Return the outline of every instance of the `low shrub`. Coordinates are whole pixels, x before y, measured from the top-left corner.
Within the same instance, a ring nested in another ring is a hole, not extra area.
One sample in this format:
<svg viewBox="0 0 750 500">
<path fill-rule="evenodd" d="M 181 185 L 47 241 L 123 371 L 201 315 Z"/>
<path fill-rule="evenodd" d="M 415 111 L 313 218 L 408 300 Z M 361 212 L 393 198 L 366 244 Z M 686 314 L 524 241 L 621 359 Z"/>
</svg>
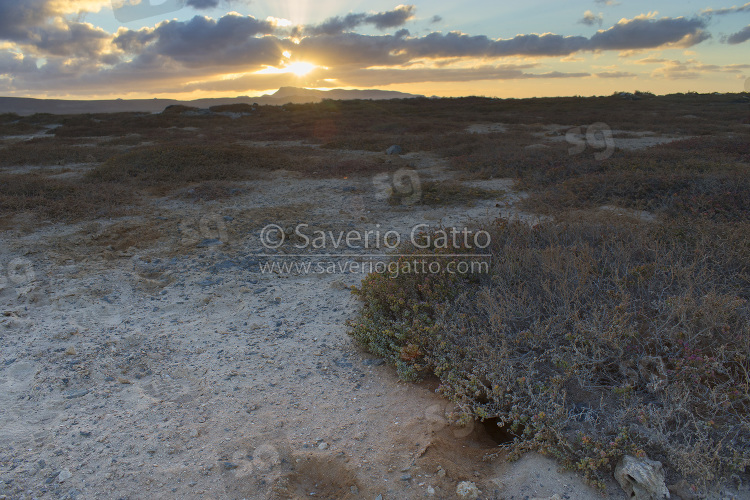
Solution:
<svg viewBox="0 0 750 500">
<path fill-rule="evenodd" d="M 491 228 L 493 265 L 488 275 L 370 275 L 355 293 L 365 301 L 360 317 L 351 323 L 351 335 L 372 352 L 391 360 L 404 378 L 412 380 L 425 373 L 434 373 L 440 380 L 440 392 L 458 404 L 468 418 L 493 419 L 514 437 L 513 455 L 531 449 L 554 456 L 598 485 L 623 454 L 645 454 L 663 461 L 693 482 L 706 484 L 745 470 L 750 464 L 750 276 L 748 265 L 750 225 L 746 222 L 718 224 L 694 219 L 647 226 L 589 218 L 558 223 L 544 222 L 532 227 L 520 222 L 499 221 Z"/>
</svg>

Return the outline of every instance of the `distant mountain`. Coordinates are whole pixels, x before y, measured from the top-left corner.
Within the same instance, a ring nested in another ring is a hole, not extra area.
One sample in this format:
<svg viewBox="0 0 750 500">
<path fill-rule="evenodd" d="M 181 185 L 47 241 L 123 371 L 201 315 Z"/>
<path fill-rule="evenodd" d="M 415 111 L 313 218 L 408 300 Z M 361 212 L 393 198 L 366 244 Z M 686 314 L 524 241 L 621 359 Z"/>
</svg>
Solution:
<svg viewBox="0 0 750 500">
<path fill-rule="evenodd" d="M 0 113 L 16 113 L 20 115 L 28 115 L 36 113 L 68 114 L 126 112 L 160 112 L 170 105 L 181 105 L 201 108 L 222 105 L 243 103 L 265 105 L 281 105 L 289 103 L 302 103 L 319 102 L 325 99 L 338 100 L 364 99 L 373 100 L 415 98 L 424 96 L 393 91 L 373 90 L 357 90 L 335 89 L 326 91 L 313 89 L 290 87 L 283 87 L 274 93 L 257 97 L 215 98 L 200 99 L 191 101 L 183 101 L 167 99 L 105 100 L 71 100 L 0 97 Z"/>
</svg>

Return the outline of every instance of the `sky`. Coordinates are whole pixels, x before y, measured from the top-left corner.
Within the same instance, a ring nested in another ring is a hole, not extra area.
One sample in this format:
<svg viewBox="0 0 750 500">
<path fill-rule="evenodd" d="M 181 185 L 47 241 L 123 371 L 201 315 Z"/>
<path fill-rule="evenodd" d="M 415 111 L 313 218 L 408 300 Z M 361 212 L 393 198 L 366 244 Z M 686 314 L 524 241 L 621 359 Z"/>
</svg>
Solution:
<svg viewBox="0 0 750 500">
<path fill-rule="evenodd" d="M 506 98 L 611 94 L 616 91 L 648 91 L 660 94 L 680 92 L 750 92 L 750 3 L 730 4 L 722 0 L 676 1 L 604 0 L 499 2 L 495 0 L 433 0 L 401 4 L 391 1 L 289 0 L 0 0 L 0 96 L 79 99 L 190 98 L 263 95 L 284 86 L 316 88 L 377 88 L 425 95 L 452 96 L 478 95 Z"/>
</svg>

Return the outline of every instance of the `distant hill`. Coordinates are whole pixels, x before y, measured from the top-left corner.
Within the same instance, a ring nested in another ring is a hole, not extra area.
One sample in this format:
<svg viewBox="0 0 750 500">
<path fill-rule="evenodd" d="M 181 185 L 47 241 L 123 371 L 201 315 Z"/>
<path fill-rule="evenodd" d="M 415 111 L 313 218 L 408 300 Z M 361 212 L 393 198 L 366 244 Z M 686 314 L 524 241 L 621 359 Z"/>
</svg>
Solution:
<svg viewBox="0 0 750 500">
<path fill-rule="evenodd" d="M 0 97 L 0 113 L 16 113 L 20 115 L 28 115 L 36 113 L 68 114 L 89 113 L 132 112 L 160 112 L 170 105 L 181 105 L 201 108 L 242 103 L 265 105 L 281 105 L 289 103 L 300 103 L 319 102 L 325 99 L 340 100 L 361 99 L 376 100 L 414 98 L 423 96 L 393 91 L 373 90 L 355 90 L 335 89 L 327 91 L 292 87 L 283 87 L 274 93 L 256 97 L 243 96 L 234 98 L 212 98 L 184 101 L 168 99 L 102 100 L 73 100 Z"/>
</svg>

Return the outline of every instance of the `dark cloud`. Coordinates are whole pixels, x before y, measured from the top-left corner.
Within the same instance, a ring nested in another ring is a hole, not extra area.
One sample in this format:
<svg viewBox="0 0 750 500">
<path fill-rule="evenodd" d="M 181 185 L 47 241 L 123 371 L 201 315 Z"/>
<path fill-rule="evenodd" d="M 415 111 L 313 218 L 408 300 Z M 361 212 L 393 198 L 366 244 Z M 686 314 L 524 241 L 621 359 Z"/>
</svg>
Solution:
<svg viewBox="0 0 750 500">
<path fill-rule="evenodd" d="M 319 25 L 315 26 L 305 27 L 301 30 L 306 34 L 313 36 L 322 35 L 335 35 L 352 30 L 362 24 L 367 16 L 361 13 L 359 14 L 348 14 L 347 16 L 343 17 L 336 16 L 328 19 Z"/>
<path fill-rule="evenodd" d="M 222 0 L 187 0 L 186 5 L 192 7 L 196 9 L 207 9 L 214 8 L 218 7 Z"/>
<path fill-rule="evenodd" d="M 104 30 L 87 23 L 83 23 L 61 17 L 63 13 L 60 9 L 66 6 L 70 7 L 74 3 L 56 2 L 49 0 L 26 0 L 21 2 L 17 0 L 0 0 L 0 39 L 17 43 L 26 51 L 37 54 L 70 58 L 84 57 L 97 59 L 105 51 L 112 35 Z"/>
<path fill-rule="evenodd" d="M 408 21 L 414 17 L 415 10 L 415 6 L 411 5 L 399 5 L 396 9 L 368 16 L 365 20 L 366 23 L 373 24 L 377 29 L 382 30 L 402 26 Z"/>
<path fill-rule="evenodd" d="M 111 34 L 101 29 L 86 23 L 67 22 L 61 24 L 57 24 L 34 30 L 30 40 L 36 50 L 47 55 L 52 55 L 64 57 L 79 57 L 96 58 L 100 56 L 111 40 Z"/>
<path fill-rule="evenodd" d="M 436 15 L 431 18 L 430 23 L 433 24 L 438 23 L 443 21 L 443 19 L 441 16 L 437 15 Z"/>
<path fill-rule="evenodd" d="M 744 42 L 750 39 L 750 24 L 738 32 L 730 35 L 726 39 L 726 43 L 734 45 L 735 44 L 739 44 Z"/>
<path fill-rule="evenodd" d="M 28 38 L 30 33 L 30 29 L 46 23 L 49 18 L 55 13 L 50 4 L 49 0 L 0 0 L 0 39 L 14 41 L 22 41 Z"/>
<path fill-rule="evenodd" d="M 331 67 L 403 66 L 420 59 L 479 58 L 499 58 L 509 56 L 565 56 L 582 51 L 619 50 L 654 48 L 673 43 L 693 44 L 705 39 L 703 20 L 674 19 L 666 18 L 658 20 L 639 18 L 621 22 L 607 30 L 599 31 L 591 37 L 527 34 L 508 39 L 494 40 L 482 35 L 473 36 L 457 32 L 442 33 L 434 32 L 422 37 L 410 37 L 407 31 L 401 30 L 394 35 L 367 35 L 351 32 L 338 32 L 344 27 L 361 23 L 363 14 L 351 14 L 343 18 L 333 18 L 314 28 L 317 34 L 311 35 L 306 27 L 298 45 L 275 33 L 277 28 L 271 23 L 244 16 L 230 14 L 216 20 L 198 16 L 189 21 L 167 21 L 155 27 L 137 31 L 121 30 L 114 39 L 115 46 L 140 58 L 167 58 L 194 67 L 205 66 L 255 64 L 277 65 L 283 51 L 289 50 L 297 60 L 304 60 Z"/>
<path fill-rule="evenodd" d="M 406 22 L 412 19 L 416 10 L 415 6 L 411 5 L 400 5 L 391 11 L 387 11 L 374 14 L 356 13 L 351 13 L 343 17 L 339 16 L 330 18 L 318 25 L 308 26 L 303 27 L 300 31 L 309 36 L 324 35 L 335 35 L 349 31 L 364 24 L 373 24 L 377 29 L 382 30 L 403 26 Z"/>
<path fill-rule="evenodd" d="M 626 50 L 654 48 L 669 44 L 676 44 L 681 42 L 685 46 L 692 46 L 710 38 L 709 34 L 702 30 L 707 26 L 703 19 L 669 18 L 664 18 L 656 20 L 641 17 L 630 20 L 622 21 L 607 30 L 597 32 L 589 39 L 589 50 Z"/>
<path fill-rule="evenodd" d="M 270 22 L 258 20 L 252 17 L 229 14 L 217 20 L 195 15 L 190 21 L 169 21 L 161 23 L 155 28 L 142 29 L 136 32 L 121 29 L 112 42 L 122 50 L 133 52 L 139 58 L 159 56 L 166 57 L 189 66 L 203 66 L 245 64 L 275 64 L 281 59 L 284 46 L 292 44 L 272 36 L 256 36 L 273 33 L 276 29 Z"/>
</svg>

